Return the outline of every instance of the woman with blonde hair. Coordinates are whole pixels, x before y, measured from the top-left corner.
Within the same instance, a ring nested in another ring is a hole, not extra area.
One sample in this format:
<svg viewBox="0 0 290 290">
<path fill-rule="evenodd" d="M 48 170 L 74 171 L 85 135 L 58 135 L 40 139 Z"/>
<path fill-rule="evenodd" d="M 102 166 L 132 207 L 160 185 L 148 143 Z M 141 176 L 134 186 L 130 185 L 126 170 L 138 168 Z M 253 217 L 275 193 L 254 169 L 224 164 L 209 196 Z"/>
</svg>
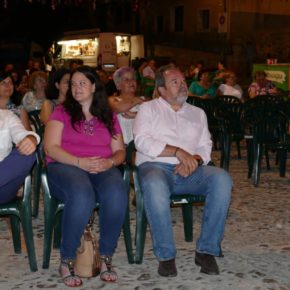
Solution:
<svg viewBox="0 0 290 290">
<path fill-rule="evenodd" d="M 22 103 L 27 112 L 29 112 L 35 110 L 40 110 L 42 106 L 43 102 L 46 98 L 47 78 L 47 74 L 43 71 L 34 71 L 29 77 L 29 91 L 25 94 L 23 98 Z"/>
<path fill-rule="evenodd" d="M 242 100 L 243 96 L 243 92 L 241 88 L 236 82 L 237 78 L 234 72 L 232 71 L 228 71 L 223 74 L 224 81 L 225 83 L 219 85 L 218 89 L 217 90 L 217 95 L 230 95 Z"/>
</svg>

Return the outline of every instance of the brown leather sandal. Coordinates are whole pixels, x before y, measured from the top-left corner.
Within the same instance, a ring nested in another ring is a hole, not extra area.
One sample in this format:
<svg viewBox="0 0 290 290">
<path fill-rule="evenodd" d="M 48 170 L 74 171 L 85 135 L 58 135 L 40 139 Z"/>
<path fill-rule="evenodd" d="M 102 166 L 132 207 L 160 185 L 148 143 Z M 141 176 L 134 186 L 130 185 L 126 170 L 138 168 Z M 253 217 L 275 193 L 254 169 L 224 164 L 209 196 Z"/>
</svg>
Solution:
<svg viewBox="0 0 290 290">
<path fill-rule="evenodd" d="M 116 282 L 118 277 L 116 271 L 113 270 L 112 263 L 112 257 L 108 256 L 101 256 L 101 259 L 102 263 L 101 268 L 100 279 L 105 282 Z"/>
<path fill-rule="evenodd" d="M 82 285 L 82 281 L 80 277 L 76 275 L 75 276 L 74 267 L 74 261 L 70 260 L 61 260 L 59 271 L 61 277 L 65 285 L 69 287 L 79 287 Z"/>
</svg>

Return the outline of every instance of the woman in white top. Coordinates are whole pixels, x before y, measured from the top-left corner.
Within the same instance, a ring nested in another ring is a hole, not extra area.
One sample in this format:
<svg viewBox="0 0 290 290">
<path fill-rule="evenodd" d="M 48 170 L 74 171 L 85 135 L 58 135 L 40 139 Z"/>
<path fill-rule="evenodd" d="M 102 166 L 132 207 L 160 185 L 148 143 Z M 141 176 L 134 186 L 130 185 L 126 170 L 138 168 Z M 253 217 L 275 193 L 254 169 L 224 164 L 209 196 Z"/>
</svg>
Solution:
<svg viewBox="0 0 290 290">
<path fill-rule="evenodd" d="M 235 73 L 231 71 L 228 71 L 224 73 L 224 77 L 225 83 L 220 85 L 218 88 L 217 93 L 217 95 L 230 95 L 235 97 L 241 100 L 243 99 L 243 93 L 241 88 L 236 82 L 237 79 Z"/>
<path fill-rule="evenodd" d="M 34 152 L 36 150 L 36 146 L 40 139 L 38 135 L 31 131 L 27 131 L 24 127 L 21 121 L 12 111 L 0 109 L 0 186 L 0 204 L 8 202 L 14 199 L 25 178 L 30 171 L 36 158 Z M 12 147 L 14 143 L 15 148 Z"/>
<path fill-rule="evenodd" d="M 132 130 L 134 119 L 137 113 L 139 105 L 144 101 L 144 97 L 138 97 L 134 94 L 136 94 L 137 84 L 135 76 L 135 72 L 133 68 L 129 67 L 122 67 L 115 71 L 113 77 L 114 81 L 117 88 L 120 92 L 118 96 L 109 96 L 109 103 L 113 111 L 117 113 L 118 118 L 122 131 L 123 135 L 124 143 L 127 144 L 133 139 L 133 135 Z"/>
<path fill-rule="evenodd" d="M 0 74 L 0 109 L 6 109 L 10 110 L 16 115 L 20 118 L 22 123 L 27 130 L 31 130 L 31 128 L 29 118 L 27 113 L 23 106 L 21 105 L 21 101 L 18 94 L 15 90 L 15 88 L 11 74 L 11 73 L 3 71 L 1 71 Z"/>
</svg>

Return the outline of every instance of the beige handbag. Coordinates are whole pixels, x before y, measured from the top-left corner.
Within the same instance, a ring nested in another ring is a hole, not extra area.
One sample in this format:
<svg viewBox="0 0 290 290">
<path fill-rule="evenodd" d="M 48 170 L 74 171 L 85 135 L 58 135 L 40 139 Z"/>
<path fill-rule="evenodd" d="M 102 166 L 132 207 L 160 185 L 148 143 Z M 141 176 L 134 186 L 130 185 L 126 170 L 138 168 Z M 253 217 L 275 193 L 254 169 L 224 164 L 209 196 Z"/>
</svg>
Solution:
<svg viewBox="0 0 290 290">
<path fill-rule="evenodd" d="M 99 275 L 101 266 L 101 261 L 99 253 L 98 245 L 98 241 L 96 237 L 92 231 L 93 223 L 93 216 L 92 216 L 81 238 L 81 244 L 77 251 L 75 266 L 75 272 L 78 276 L 83 277 L 93 277 Z"/>
</svg>

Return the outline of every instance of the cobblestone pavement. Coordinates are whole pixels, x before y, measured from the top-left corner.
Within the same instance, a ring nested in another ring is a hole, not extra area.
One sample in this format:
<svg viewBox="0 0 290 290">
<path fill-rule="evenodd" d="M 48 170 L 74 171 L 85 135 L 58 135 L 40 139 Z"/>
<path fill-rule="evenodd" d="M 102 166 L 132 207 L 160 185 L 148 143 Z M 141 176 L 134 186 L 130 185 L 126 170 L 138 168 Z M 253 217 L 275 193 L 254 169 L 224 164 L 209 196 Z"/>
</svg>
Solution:
<svg viewBox="0 0 290 290">
<path fill-rule="evenodd" d="M 174 278 L 162 278 L 157 273 L 158 263 L 152 254 L 152 245 L 149 231 L 147 235 L 143 263 L 139 265 L 128 264 L 123 237 L 121 237 L 113 261 L 119 276 L 118 282 L 113 284 L 104 283 L 98 277 L 84 280 L 83 286 L 78 289 L 108 289 L 141 290 L 145 289 L 164 290 L 174 289 L 185 290 L 239 290 L 290 289 L 290 160 L 288 160 L 286 178 L 279 177 L 278 170 L 275 164 L 275 155 L 271 153 L 271 170 L 267 171 L 264 162 L 259 187 L 254 187 L 251 180 L 247 179 L 247 172 L 246 153 L 244 149 L 242 160 L 238 160 L 234 147 L 230 167 L 230 173 L 234 180 L 234 187 L 223 244 L 224 258 L 217 258 L 221 273 L 217 276 L 210 276 L 200 273 L 200 268 L 195 265 L 194 260 L 195 243 L 188 243 L 184 241 L 183 226 L 180 207 L 172 209 L 175 236 L 178 253 L 176 259 L 178 270 L 178 276 Z M 0 290 L 57 289 L 66 289 L 58 274 L 59 255 L 57 250 L 53 249 L 49 269 L 42 269 L 43 223 L 43 212 L 41 207 L 39 217 L 33 220 L 35 239 L 39 270 L 35 273 L 30 272 L 25 251 L 20 255 L 14 254 L 11 236 L 7 219 L 0 219 L 0 270 Z M 202 210 L 202 206 L 194 207 L 194 238 L 198 238 Z M 135 209 L 132 205 L 131 211 L 132 233 L 134 233 L 135 219 Z M 218 165 L 219 153 L 215 151 L 212 156 Z"/>
</svg>

